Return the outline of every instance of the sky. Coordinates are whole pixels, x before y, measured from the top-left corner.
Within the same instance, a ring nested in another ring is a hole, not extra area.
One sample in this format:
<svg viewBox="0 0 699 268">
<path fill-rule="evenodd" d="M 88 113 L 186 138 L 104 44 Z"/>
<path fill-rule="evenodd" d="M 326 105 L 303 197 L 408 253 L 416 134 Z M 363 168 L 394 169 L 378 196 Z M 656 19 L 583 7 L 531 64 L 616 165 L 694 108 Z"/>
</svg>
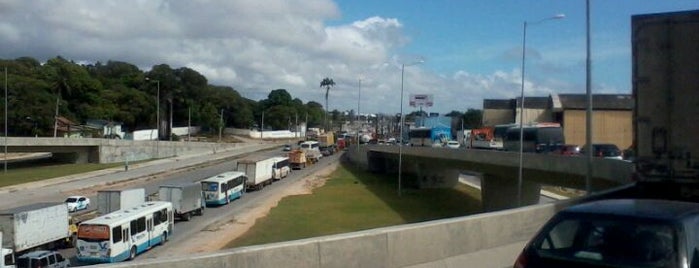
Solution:
<svg viewBox="0 0 699 268">
<path fill-rule="evenodd" d="M 188 67 L 207 77 L 210 84 L 232 87 L 246 97 L 255 100 L 265 99 L 273 89 L 286 89 L 293 97 L 325 104 L 325 89 L 320 87 L 320 81 L 327 76 L 337 84 L 330 89 L 329 110 L 393 114 L 401 111 L 401 98 L 405 113 L 419 109 L 408 105 L 410 94 L 428 94 L 433 96 L 434 106 L 422 108 L 430 112 L 444 113 L 483 108 L 483 99 L 507 99 L 519 97 L 522 83 L 522 44 L 526 46 L 524 75 L 525 95 L 542 97 L 557 93 L 585 93 L 586 29 L 585 0 L 338 0 L 182 0 L 70 0 L 46 1 L 0 0 L 0 58 L 7 59 L 29 56 L 41 61 L 58 56 L 80 63 L 106 62 L 110 60 L 132 63 L 147 72 L 156 64 L 167 64 L 173 68 Z M 631 60 L 630 21 L 632 15 L 699 9 L 698 0 L 590 0 L 592 90 L 594 94 L 631 94 Z M 549 19 L 563 13 L 564 19 Z"/>
</svg>

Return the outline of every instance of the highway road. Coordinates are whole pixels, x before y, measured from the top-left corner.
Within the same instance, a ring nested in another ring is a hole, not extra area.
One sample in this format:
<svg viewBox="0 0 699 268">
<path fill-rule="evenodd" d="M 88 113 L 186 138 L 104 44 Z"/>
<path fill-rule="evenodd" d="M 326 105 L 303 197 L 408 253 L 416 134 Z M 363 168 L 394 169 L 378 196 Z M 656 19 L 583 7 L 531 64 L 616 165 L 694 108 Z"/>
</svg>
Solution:
<svg viewBox="0 0 699 268">
<path fill-rule="evenodd" d="M 256 155 L 272 156 L 285 154 L 279 146 L 273 149 L 254 152 L 208 163 L 204 165 L 178 170 L 167 170 L 155 176 L 145 176 L 138 179 L 114 184 L 106 183 L 115 175 L 106 175 L 66 181 L 62 183 L 48 185 L 41 187 L 18 187 L 0 192 L 0 209 L 4 209 L 41 202 L 62 202 L 68 195 L 84 195 L 92 199 L 93 206 L 89 209 L 94 209 L 96 204 L 96 190 L 110 189 L 145 188 L 147 194 L 150 195 L 157 192 L 160 185 L 182 182 L 194 182 L 226 171 L 235 170 L 236 160 L 249 155 Z M 273 193 L 294 182 L 300 180 L 333 162 L 338 161 L 340 153 L 329 157 L 323 157 L 318 164 L 310 166 L 302 170 L 294 170 L 287 178 L 277 181 L 261 190 L 245 193 L 242 198 L 224 206 L 207 208 L 202 216 L 195 216 L 189 221 L 176 221 L 173 235 L 169 237 L 169 241 L 163 246 L 158 246 L 138 256 L 137 259 L 158 257 L 160 255 L 166 255 L 168 248 L 179 243 L 185 243 L 189 239 L 196 239 L 196 233 L 203 230 L 209 226 L 229 221 L 236 215 L 247 209 L 254 208 L 270 197 Z M 70 259 L 73 266 L 86 265 L 75 259 L 75 248 L 60 250 L 63 255 Z M 139 172 L 136 168 L 127 172 Z"/>
</svg>

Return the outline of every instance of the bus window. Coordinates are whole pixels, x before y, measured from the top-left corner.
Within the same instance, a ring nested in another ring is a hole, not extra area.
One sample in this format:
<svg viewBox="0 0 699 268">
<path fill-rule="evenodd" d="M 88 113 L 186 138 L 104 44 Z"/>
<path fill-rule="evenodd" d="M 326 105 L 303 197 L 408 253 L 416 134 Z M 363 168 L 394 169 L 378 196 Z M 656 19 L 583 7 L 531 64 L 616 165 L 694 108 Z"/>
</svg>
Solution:
<svg viewBox="0 0 699 268">
<path fill-rule="evenodd" d="M 121 226 L 117 226 L 112 229 L 112 239 L 113 243 L 116 243 L 122 240 L 122 230 Z"/>
</svg>

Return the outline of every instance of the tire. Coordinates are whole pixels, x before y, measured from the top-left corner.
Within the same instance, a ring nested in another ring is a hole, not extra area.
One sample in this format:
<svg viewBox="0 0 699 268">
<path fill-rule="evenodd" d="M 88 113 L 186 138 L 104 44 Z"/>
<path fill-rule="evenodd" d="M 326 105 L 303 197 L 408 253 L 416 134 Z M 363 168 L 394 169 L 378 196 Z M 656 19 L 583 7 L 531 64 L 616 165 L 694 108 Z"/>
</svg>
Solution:
<svg viewBox="0 0 699 268">
<path fill-rule="evenodd" d="M 183 213 L 182 217 L 184 221 L 189 221 L 191 218 L 192 217 L 191 212 L 188 212 L 184 214 Z"/>
<path fill-rule="evenodd" d="M 137 247 L 133 246 L 130 251 L 129 257 L 128 260 L 133 260 L 136 256 L 136 248 Z"/>
</svg>

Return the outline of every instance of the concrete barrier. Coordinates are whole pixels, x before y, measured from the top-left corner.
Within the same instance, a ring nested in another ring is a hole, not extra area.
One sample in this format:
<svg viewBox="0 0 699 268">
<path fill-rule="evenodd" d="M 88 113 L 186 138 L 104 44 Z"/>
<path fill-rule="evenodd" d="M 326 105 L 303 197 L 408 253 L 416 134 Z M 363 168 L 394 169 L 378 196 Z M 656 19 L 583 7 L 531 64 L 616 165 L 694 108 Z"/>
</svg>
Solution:
<svg viewBox="0 0 699 268">
<path fill-rule="evenodd" d="M 368 230 L 357 232 L 285 242 L 223 250 L 208 254 L 200 254 L 171 258 L 159 258 L 108 265 L 99 265 L 95 267 L 133 267 L 156 268 L 205 267 L 409 267 L 447 267 L 456 260 L 463 267 L 501 267 L 513 264 L 522 247 L 550 217 L 574 201 L 563 201 L 556 203 L 552 203 L 490 213 Z M 491 254 L 498 253 L 492 258 L 483 258 L 483 253 L 492 250 Z"/>
</svg>

